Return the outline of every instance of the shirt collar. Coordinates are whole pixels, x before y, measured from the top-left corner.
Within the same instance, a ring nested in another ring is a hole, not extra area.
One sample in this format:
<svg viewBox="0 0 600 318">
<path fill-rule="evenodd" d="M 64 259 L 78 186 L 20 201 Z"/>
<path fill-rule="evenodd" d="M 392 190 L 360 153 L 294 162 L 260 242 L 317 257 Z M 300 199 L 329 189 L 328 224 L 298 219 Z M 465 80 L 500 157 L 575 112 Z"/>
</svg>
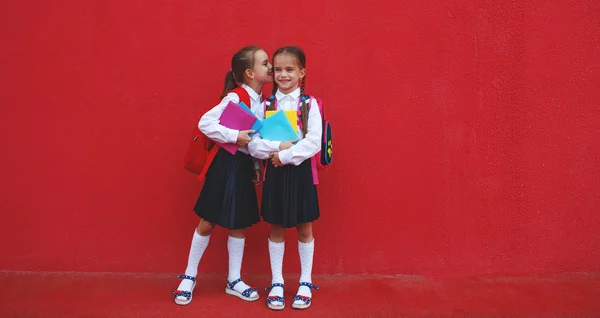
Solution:
<svg viewBox="0 0 600 318">
<path fill-rule="evenodd" d="M 262 95 L 262 91 L 261 94 L 257 94 L 254 90 L 247 85 L 246 84 L 242 84 L 242 86 L 248 93 L 251 99 L 255 101 L 261 101 Z M 249 104 L 248 106 L 250 106 Z"/>
<path fill-rule="evenodd" d="M 278 101 L 287 96 L 289 96 L 294 99 L 298 99 L 300 95 L 300 88 L 297 88 L 297 89 L 288 94 L 283 94 L 279 89 L 276 94 L 276 97 Z"/>
</svg>

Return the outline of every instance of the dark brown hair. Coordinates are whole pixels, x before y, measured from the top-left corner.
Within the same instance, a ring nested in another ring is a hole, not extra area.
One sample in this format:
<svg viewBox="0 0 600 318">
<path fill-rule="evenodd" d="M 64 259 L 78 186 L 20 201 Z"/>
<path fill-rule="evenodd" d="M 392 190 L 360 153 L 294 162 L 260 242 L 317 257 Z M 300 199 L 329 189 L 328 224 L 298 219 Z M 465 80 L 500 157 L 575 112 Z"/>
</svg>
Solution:
<svg viewBox="0 0 600 318">
<path fill-rule="evenodd" d="M 257 46 L 246 46 L 238 51 L 233 55 L 231 65 L 231 69 L 227 72 L 224 83 L 224 88 L 220 98 L 224 98 L 231 90 L 238 87 L 238 83 L 244 83 L 244 74 L 247 69 L 252 69 L 254 65 L 254 53 L 263 49 Z"/>
<path fill-rule="evenodd" d="M 275 57 L 280 54 L 288 54 L 293 55 L 296 59 L 300 68 L 305 70 L 306 66 L 306 56 L 304 52 L 300 47 L 296 46 L 285 46 L 276 50 L 273 55 L 272 59 L 274 64 Z M 306 75 L 301 79 L 301 86 L 300 97 L 302 102 L 301 111 L 301 118 L 303 126 L 303 132 L 305 136 L 307 132 L 308 108 L 306 104 L 306 100 L 308 100 L 310 96 L 305 95 L 305 91 Z M 275 95 L 278 89 L 277 83 L 274 80 L 272 94 L 267 100 L 268 104 L 267 110 L 274 110 L 274 105 Z"/>
</svg>

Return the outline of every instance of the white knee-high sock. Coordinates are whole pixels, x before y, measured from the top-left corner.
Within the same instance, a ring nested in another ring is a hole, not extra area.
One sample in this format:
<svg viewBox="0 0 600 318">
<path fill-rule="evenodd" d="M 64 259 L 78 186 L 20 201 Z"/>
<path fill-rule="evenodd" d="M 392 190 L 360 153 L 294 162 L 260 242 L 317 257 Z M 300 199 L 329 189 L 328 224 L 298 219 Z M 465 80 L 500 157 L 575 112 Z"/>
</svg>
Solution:
<svg viewBox="0 0 600 318">
<path fill-rule="evenodd" d="M 314 251 L 314 238 L 312 242 L 306 243 L 298 242 L 298 247 L 301 264 L 301 273 L 300 282 L 305 282 L 312 283 L 312 270 Z M 305 286 L 300 286 L 298 290 L 298 294 L 305 296 L 312 297 L 311 289 Z"/>
<path fill-rule="evenodd" d="M 241 268 L 243 257 L 245 241 L 245 238 L 236 238 L 229 236 L 227 245 L 228 249 L 229 259 L 229 273 L 228 278 L 229 282 L 233 282 L 241 277 Z"/>
<path fill-rule="evenodd" d="M 194 233 L 191 245 L 188 259 L 188 263 L 187 267 L 185 271 L 185 275 L 196 277 L 199 263 L 209 243 L 210 235 L 206 236 L 203 236 L 194 231 Z"/>
<path fill-rule="evenodd" d="M 276 243 L 269 240 L 268 243 L 269 246 L 270 262 L 272 274 L 272 283 L 279 283 L 283 284 L 284 280 L 282 274 L 282 267 L 285 248 L 285 242 Z M 270 290 L 269 296 L 276 296 L 283 297 L 283 289 L 280 287 L 276 287 Z M 284 304 L 280 302 L 272 302 L 271 304 L 275 306 L 280 306 Z"/>
<path fill-rule="evenodd" d="M 280 243 L 269 241 L 269 246 L 270 262 L 272 274 L 272 283 L 285 283 L 282 275 L 282 270 L 283 260 L 285 248 L 285 242 L 280 242 Z"/>
<path fill-rule="evenodd" d="M 245 238 L 236 238 L 229 236 L 228 241 L 229 265 L 229 270 L 228 281 L 233 282 L 241 277 L 241 269 L 244 251 L 245 243 Z M 233 289 L 241 293 L 251 287 L 241 281 L 235 285 Z M 257 292 L 253 292 L 249 297 L 255 297 L 256 293 Z"/>
<path fill-rule="evenodd" d="M 199 263 L 209 243 L 210 236 L 202 236 L 195 230 L 193 236 L 189 254 L 187 267 L 185 271 L 185 275 L 196 277 Z M 192 287 L 193 283 L 192 281 L 185 279 L 179 284 L 178 290 L 186 291 L 190 291 Z"/>
</svg>

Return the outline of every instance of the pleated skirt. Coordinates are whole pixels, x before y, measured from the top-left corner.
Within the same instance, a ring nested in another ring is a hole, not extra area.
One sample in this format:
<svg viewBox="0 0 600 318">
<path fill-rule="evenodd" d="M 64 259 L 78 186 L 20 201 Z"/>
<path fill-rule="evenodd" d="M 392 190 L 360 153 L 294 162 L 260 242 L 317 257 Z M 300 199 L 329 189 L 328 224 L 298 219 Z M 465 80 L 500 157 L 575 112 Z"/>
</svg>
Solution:
<svg viewBox="0 0 600 318">
<path fill-rule="evenodd" d="M 205 182 L 194 209 L 197 215 L 206 220 L 228 229 L 240 229 L 248 227 L 260 221 L 255 185 L 252 181 L 254 177 L 254 165 L 251 157 L 239 151 L 234 155 L 220 148 L 207 172 Z"/>
<path fill-rule="evenodd" d="M 277 224 L 287 228 L 295 227 L 299 224 L 314 221 L 318 219 L 320 215 L 316 185 L 313 184 L 311 165 L 310 160 L 306 160 L 298 166 L 290 165 L 275 168 L 269 159 L 267 166 L 266 176 L 263 189 L 261 209 L 261 215 L 264 221 L 271 224 Z"/>
</svg>

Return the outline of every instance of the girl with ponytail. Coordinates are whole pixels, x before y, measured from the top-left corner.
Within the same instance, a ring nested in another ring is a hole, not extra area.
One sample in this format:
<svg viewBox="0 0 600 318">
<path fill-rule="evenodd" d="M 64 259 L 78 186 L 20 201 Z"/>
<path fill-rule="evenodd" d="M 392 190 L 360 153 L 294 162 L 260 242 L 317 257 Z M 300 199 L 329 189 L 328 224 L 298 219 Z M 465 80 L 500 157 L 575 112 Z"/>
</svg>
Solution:
<svg viewBox="0 0 600 318">
<path fill-rule="evenodd" d="M 233 295 L 247 301 L 254 301 L 259 298 L 257 290 L 245 284 L 240 276 L 245 240 L 245 228 L 260 221 L 255 185 L 261 183 L 260 163 L 249 156 L 247 146 L 250 139 L 251 130 L 240 131 L 228 128 L 219 124 L 219 118 L 228 103 L 244 101 L 253 112 L 258 112 L 262 105 L 262 88 L 264 84 L 272 82 L 272 68 L 265 50 L 255 46 L 247 46 L 236 52 L 232 58 L 231 69 L 227 72 L 220 103 L 203 115 L 197 127 L 209 138 L 220 143 L 236 143 L 239 147 L 237 152 L 233 155 L 223 149 L 219 149 L 206 174 L 205 181 L 194 210 L 201 219 L 193 234 L 185 275 L 179 276 L 182 280 L 177 290 L 173 292 L 175 304 L 186 305 L 191 302 L 193 290 L 196 284 L 196 279 L 199 263 L 208 245 L 212 231 L 217 225 L 229 229 L 229 236 L 227 246 L 229 257 L 229 273 L 225 290 L 227 294 Z"/>
</svg>

